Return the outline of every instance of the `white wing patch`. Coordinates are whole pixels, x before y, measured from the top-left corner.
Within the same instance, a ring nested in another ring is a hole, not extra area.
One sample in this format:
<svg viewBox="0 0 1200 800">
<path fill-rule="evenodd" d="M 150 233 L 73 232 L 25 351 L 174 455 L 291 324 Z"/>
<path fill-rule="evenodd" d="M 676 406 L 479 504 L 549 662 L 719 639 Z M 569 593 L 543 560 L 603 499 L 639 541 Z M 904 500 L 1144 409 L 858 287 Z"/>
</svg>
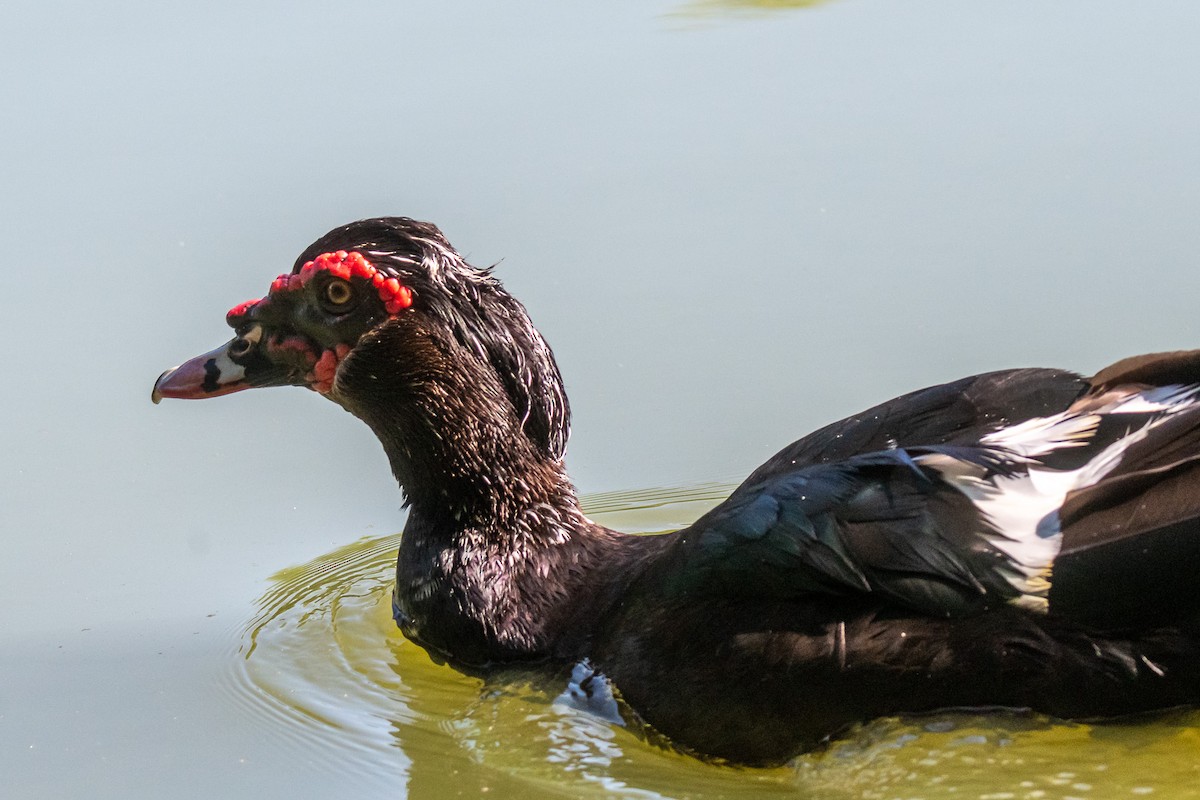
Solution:
<svg viewBox="0 0 1200 800">
<path fill-rule="evenodd" d="M 1132 413 L 1160 413 L 1172 414 L 1194 405 L 1200 392 L 1200 385 L 1171 385 L 1162 387 L 1156 387 L 1132 394 L 1112 393 L 1115 399 L 1113 403 L 1102 412 L 1111 414 Z"/>
<path fill-rule="evenodd" d="M 1051 566 L 1062 545 L 1058 513 L 1069 492 L 1095 484 L 1119 465 L 1128 447 L 1145 438 L 1151 430 L 1174 414 L 1196 406 L 1200 385 L 1156 387 L 1142 392 L 1113 392 L 1108 403 L 1104 397 L 1091 398 L 1086 410 L 1065 412 L 1030 420 L 997 431 L 982 438 L 980 444 L 996 451 L 1018 469 L 1014 474 L 991 474 L 983 467 L 942 454 L 920 455 L 913 460 L 936 471 L 951 485 L 971 500 L 989 527 L 979 534 L 1006 557 L 1013 572 L 1005 577 L 1019 593 L 1010 603 L 1033 611 L 1047 611 Z M 1037 459 L 1063 449 L 1089 446 L 1103 417 L 1118 414 L 1154 414 L 1151 419 L 1097 452 L 1081 466 L 1072 470 L 1051 469 Z"/>
<path fill-rule="evenodd" d="M 1033 418 L 1022 423 L 1001 429 L 980 439 L 981 446 L 999 448 L 1024 460 L 1046 455 L 1063 448 L 1086 446 L 1101 420 L 1101 415 L 1096 413 L 1073 414 L 1068 411 L 1053 416 Z"/>
</svg>

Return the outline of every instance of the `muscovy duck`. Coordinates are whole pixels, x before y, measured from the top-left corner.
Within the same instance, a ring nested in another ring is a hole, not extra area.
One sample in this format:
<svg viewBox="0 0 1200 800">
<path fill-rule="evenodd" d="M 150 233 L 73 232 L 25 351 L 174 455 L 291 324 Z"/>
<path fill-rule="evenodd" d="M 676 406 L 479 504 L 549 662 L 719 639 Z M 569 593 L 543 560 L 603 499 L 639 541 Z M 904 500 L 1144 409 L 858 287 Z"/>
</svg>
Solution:
<svg viewBox="0 0 1200 800">
<path fill-rule="evenodd" d="M 859 722 L 883 715 L 958 707 L 1020 707 L 1068 718 L 1107 716 L 1200 703 L 1200 350 L 1158 354 L 1122 360 L 1089 379 L 1061 369 L 1020 369 L 992 372 L 913 392 L 816 431 L 783 449 L 701 520 L 671 535 L 624 535 L 587 520 L 563 466 L 570 411 L 555 358 L 523 308 L 488 270 L 470 267 L 433 224 L 395 217 L 363 220 L 337 228 L 310 245 L 264 297 L 235 306 L 227 315 L 233 340 L 160 376 L 152 397 L 208 398 L 256 387 L 288 385 L 312 388 L 367 423 L 380 439 L 409 507 L 398 555 L 393 612 L 402 632 L 437 658 L 474 673 L 514 662 L 578 663 L 612 683 L 627 708 L 677 747 L 702 757 L 754 765 L 780 763 Z"/>
</svg>

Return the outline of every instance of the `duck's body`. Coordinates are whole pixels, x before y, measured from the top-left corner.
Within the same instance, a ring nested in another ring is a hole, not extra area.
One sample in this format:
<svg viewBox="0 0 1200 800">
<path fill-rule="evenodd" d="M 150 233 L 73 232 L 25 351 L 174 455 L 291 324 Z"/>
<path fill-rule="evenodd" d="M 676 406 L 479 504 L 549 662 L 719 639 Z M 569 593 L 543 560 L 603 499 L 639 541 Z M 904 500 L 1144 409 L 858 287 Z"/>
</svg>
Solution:
<svg viewBox="0 0 1200 800">
<path fill-rule="evenodd" d="M 1122 361 L 1090 379 L 1058 370 L 1015 370 L 986 374 L 906 395 L 804 437 L 761 466 L 729 499 L 687 529 L 663 536 L 629 536 L 605 529 L 583 516 L 562 462 L 570 414 L 554 357 L 520 306 L 488 273 L 470 268 L 431 225 L 391 217 L 345 225 L 312 244 L 266 297 L 230 311 L 235 340 L 160 377 L 156 396 L 209 397 L 259 385 L 304 385 L 321 392 L 370 425 L 382 442 L 410 507 L 398 558 L 395 614 L 402 631 L 437 657 L 474 671 L 519 661 L 586 662 L 613 682 L 628 708 L 682 748 L 743 763 L 777 763 L 854 723 L 884 714 L 966 706 L 1026 707 L 1065 717 L 1105 716 L 1200 702 L 1200 471 L 1200 352 L 1163 354 Z"/>
</svg>

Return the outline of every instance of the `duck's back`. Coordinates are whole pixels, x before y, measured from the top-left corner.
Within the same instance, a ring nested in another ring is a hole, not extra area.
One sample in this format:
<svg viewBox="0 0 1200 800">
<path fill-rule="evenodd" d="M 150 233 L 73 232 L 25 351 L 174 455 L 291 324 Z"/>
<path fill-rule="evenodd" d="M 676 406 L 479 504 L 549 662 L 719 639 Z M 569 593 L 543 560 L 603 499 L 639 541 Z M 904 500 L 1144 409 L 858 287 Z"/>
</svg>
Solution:
<svg viewBox="0 0 1200 800">
<path fill-rule="evenodd" d="M 1040 368 L 1025 368 L 989 372 L 910 392 L 823 427 L 790 444 L 759 467 L 744 482 L 748 485 L 807 465 L 839 461 L 868 452 L 911 446 L 971 443 L 1003 426 L 1058 412 L 1067 407 L 1089 388 L 1089 382 L 1078 374 L 1063 370 Z"/>
</svg>

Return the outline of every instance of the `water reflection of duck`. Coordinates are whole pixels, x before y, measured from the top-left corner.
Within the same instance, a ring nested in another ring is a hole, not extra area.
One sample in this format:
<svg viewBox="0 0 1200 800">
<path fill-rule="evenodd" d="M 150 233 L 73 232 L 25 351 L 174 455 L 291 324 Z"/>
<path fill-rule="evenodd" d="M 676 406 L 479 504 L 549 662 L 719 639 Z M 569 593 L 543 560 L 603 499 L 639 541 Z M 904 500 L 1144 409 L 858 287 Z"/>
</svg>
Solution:
<svg viewBox="0 0 1200 800">
<path fill-rule="evenodd" d="M 470 268 L 433 225 L 402 218 L 364 220 L 333 230 L 312 244 L 264 296 L 229 311 L 233 340 L 160 376 L 153 397 L 205 398 L 259 386 L 298 385 L 316 390 L 366 422 L 381 440 L 410 508 L 398 555 L 395 616 L 404 633 L 435 655 L 470 671 L 518 661 L 586 662 L 613 682 L 626 706 L 676 744 L 698 754 L 754 764 L 782 761 L 857 721 L 891 713 L 980 706 L 1029 707 L 1066 718 L 1112 715 L 1200 702 L 1200 351 L 1127 358 L 1088 379 L 1061 370 L 1021 369 L 983 374 L 908 394 L 809 434 L 765 463 L 723 503 L 685 530 L 662 536 L 627 536 L 594 524 L 582 515 L 563 463 L 570 411 L 554 356 L 521 307 L 488 271 Z"/>
</svg>

